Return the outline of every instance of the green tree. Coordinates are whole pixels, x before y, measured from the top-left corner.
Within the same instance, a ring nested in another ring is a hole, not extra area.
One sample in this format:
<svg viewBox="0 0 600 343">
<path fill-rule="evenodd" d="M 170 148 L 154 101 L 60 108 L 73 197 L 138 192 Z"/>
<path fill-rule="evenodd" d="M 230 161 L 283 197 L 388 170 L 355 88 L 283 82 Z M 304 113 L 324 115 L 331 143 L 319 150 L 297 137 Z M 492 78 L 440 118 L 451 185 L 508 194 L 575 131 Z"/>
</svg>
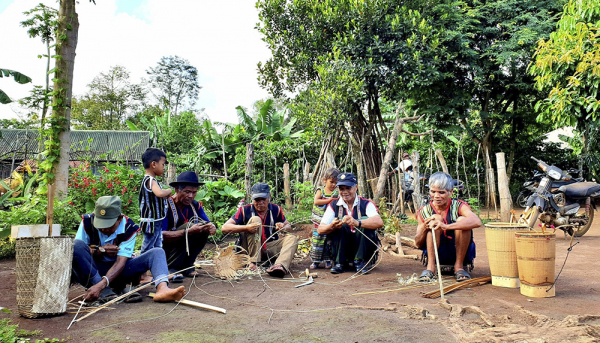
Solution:
<svg viewBox="0 0 600 343">
<path fill-rule="evenodd" d="M 170 109 L 172 114 L 177 114 L 180 106 L 187 106 L 186 109 L 192 108 L 197 100 L 199 91 L 201 88 L 198 83 L 198 72 L 196 67 L 192 66 L 189 61 L 178 56 L 163 56 L 155 68 L 150 68 L 146 71 L 150 78 L 149 83 L 151 91 L 159 103 L 163 104 Z"/>
<path fill-rule="evenodd" d="M 582 164 L 593 166 L 599 162 L 597 129 L 600 125 L 599 116 L 600 110 L 600 96 L 598 92 L 600 81 L 600 3 L 592 0 L 571 0 L 565 5 L 561 18 L 556 27 L 556 31 L 551 34 L 549 39 L 540 41 L 533 61 L 530 67 L 531 74 L 535 76 L 536 86 L 548 96 L 536 104 L 536 108 L 539 112 L 538 121 L 551 121 L 556 127 L 573 126 L 579 131 L 582 143 Z"/>
<path fill-rule="evenodd" d="M 78 129 L 113 130 L 118 130 L 123 129 L 124 121 L 141 107 L 146 95 L 141 86 L 130 82 L 130 75 L 127 69 L 121 66 L 115 66 L 110 68 L 108 72 L 98 74 L 88 86 L 88 92 L 78 99 L 74 99 L 72 105 L 72 118 L 74 122 L 74 127 Z"/>
<path fill-rule="evenodd" d="M 50 83 L 49 76 L 51 56 L 50 53 L 50 43 L 54 41 L 54 34 L 58 26 L 57 18 L 58 16 L 58 11 L 41 3 L 29 11 L 24 12 L 25 16 L 29 16 L 27 20 L 21 22 L 21 26 L 28 28 L 27 32 L 31 38 L 39 37 L 46 46 L 46 54 L 37 56 L 40 58 L 46 57 L 45 89 L 41 102 L 40 129 L 43 129 L 45 125 L 45 118 L 49 101 Z M 36 95 L 36 88 L 32 92 L 32 96 Z"/>
</svg>

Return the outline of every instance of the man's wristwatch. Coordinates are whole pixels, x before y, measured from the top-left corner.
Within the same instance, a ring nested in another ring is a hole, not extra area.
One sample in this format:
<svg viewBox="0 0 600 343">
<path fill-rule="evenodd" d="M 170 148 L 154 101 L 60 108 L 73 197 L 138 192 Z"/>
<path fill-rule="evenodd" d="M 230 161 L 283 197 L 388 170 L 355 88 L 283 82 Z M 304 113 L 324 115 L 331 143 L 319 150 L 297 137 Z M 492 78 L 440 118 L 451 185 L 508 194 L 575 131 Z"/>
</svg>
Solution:
<svg viewBox="0 0 600 343">
<path fill-rule="evenodd" d="M 105 253 L 106 252 L 105 248 L 104 248 L 101 246 L 100 246 L 96 249 L 102 253 Z"/>
<path fill-rule="evenodd" d="M 356 227 L 361 228 L 362 226 L 362 221 L 360 220 L 358 220 L 358 226 Z"/>
</svg>

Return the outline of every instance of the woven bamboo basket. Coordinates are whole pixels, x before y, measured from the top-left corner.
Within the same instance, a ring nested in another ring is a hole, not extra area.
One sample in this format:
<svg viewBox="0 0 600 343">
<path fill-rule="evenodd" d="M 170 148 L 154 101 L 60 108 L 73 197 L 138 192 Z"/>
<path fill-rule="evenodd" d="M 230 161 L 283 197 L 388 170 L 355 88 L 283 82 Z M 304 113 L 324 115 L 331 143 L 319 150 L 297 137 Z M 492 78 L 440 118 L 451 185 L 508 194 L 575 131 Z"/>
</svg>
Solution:
<svg viewBox="0 0 600 343">
<path fill-rule="evenodd" d="M 16 243 L 17 304 L 20 315 L 29 318 L 34 318 L 61 314 L 66 312 L 71 273 L 71 268 L 73 253 L 73 239 L 64 235 L 57 237 L 37 237 L 17 238 Z"/>
<path fill-rule="evenodd" d="M 492 285 L 501 287 L 514 288 L 520 288 L 516 250 L 515 245 L 515 232 L 528 229 L 526 225 L 513 223 L 505 223 L 497 222 L 485 224 L 486 228 L 485 231 L 488 256 L 492 280 Z"/>
</svg>

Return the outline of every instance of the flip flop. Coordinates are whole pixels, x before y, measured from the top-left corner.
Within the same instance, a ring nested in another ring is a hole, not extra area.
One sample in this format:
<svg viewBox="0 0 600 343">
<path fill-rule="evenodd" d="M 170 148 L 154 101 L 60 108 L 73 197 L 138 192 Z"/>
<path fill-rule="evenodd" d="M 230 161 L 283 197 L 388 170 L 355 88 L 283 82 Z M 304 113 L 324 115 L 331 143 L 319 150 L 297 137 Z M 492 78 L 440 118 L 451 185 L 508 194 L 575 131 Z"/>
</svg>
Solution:
<svg viewBox="0 0 600 343">
<path fill-rule="evenodd" d="M 471 279 L 471 278 L 468 272 L 464 270 L 457 270 L 454 275 L 456 279 L 457 282 L 461 282 L 466 281 Z"/>
<path fill-rule="evenodd" d="M 309 268 L 312 270 L 316 269 L 320 267 L 320 263 L 318 262 L 313 262 L 310 266 Z"/>
<path fill-rule="evenodd" d="M 423 271 L 420 276 L 419 279 L 420 282 L 430 282 L 435 279 L 435 274 L 431 271 L 426 269 L 426 270 Z"/>
<path fill-rule="evenodd" d="M 286 272 L 283 266 L 279 264 L 273 266 L 268 269 L 267 268 L 267 272 L 270 276 L 275 277 L 282 278 L 284 277 Z"/>
<path fill-rule="evenodd" d="M 184 279 L 184 278 L 183 274 L 179 273 L 174 275 L 173 276 L 169 281 L 173 283 L 182 283 Z M 169 273 L 172 274 L 178 270 L 169 270 Z"/>
<path fill-rule="evenodd" d="M 105 287 L 105 288 L 101 290 L 99 297 L 97 301 L 99 304 L 103 304 L 117 298 L 117 294 L 109 287 Z"/>
</svg>

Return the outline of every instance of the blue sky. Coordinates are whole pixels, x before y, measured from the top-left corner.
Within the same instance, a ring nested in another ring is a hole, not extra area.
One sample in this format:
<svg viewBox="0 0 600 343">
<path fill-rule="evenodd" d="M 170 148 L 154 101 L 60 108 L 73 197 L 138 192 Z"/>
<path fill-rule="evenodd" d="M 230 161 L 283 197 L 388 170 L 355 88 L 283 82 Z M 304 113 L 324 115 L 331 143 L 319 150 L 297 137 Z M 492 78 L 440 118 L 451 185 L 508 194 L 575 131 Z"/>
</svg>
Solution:
<svg viewBox="0 0 600 343">
<path fill-rule="evenodd" d="M 177 55 L 190 61 L 199 71 L 199 82 L 202 87 L 196 107 L 202 108 L 215 121 L 237 122 L 235 107 L 239 105 L 250 107 L 254 101 L 267 97 L 268 93 L 259 87 L 257 81 L 257 63 L 268 59 L 270 54 L 258 31 L 254 28 L 259 19 L 253 0 L 97 0 L 95 5 L 86 0 L 80 0 L 77 9 L 80 25 L 74 76 L 74 95 L 83 95 L 87 90 L 87 86 L 99 73 L 108 71 L 111 66 L 120 65 L 128 69 L 131 75 L 132 82 L 138 83 L 146 74 L 145 70 L 156 65 L 162 56 Z M 41 40 L 29 38 L 19 22 L 25 19 L 23 12 L 32 8 L 41 1 L 49 6 L 58 7 L 57 0 L 0 0 L 0 39 L 4 46 L 18 46 L 14 53 L 0 55 L 0 67 L 17 70 L 33 78 L 34 85 L 44 84 L 45 63 L 36 56 L 45 52 Z M 0 88 L 14 99 L 26 96 L 33 85 L 19 85 L 5 78 L 0 80 Z M 0 118 L 11 118 L 22 116 L 25 112 L 15 104 L 0 106 Z"/>
</svg>

